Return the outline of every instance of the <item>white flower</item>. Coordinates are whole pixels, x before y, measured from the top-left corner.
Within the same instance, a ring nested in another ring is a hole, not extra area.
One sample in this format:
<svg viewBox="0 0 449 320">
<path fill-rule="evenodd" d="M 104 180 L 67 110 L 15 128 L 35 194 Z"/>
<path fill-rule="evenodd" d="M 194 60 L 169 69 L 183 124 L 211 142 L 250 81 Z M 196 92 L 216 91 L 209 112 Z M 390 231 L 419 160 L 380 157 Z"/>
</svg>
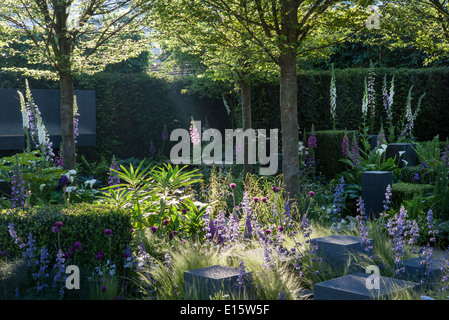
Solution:
<svg viewBox="0 0 449 320">
<path fill-rule="evenodd" d="M 29 119 L 28 112 L 27 112 L 25 100 L 22 93 L 19 90 L 18 92 L 19 96 L 21 105 L 21 109 L 23 125 L 23 128 L 29 128 Z"/>
<path fill-rule="evenodd" d="M 92 190 L 93 186 L 97 180 L 96 179 L 93 179 L 85 181 L 85 183 L 84 183 L 86 187 L 86 189 L 89 185 Z"/>
<path fill-rule="evenodd" d="M 66 192 L 70 193 L 71 192 L 76 190 L 78 188 L 76 186 L 72 186 L 70 187 L 66 187 Z"/>
<path fill-rule="evenodd" d="M 76 173 L 76 170 L 72 170 L 74 169 L 67 171 L 66 175 L 69 179 L 71 183 L 72 182 L 73 184 L 74 178 L 73 176 L 76 175 L 77 171 Z"/>
<path fill-rule="evenodd" d="M 403 155 L 401 154 L 403 154 L 407 151 L 400 151 L 398 152 L 400 157 Z"/>
<path fill-rule="evenodd" d="M 368 91 L 366 78 L 365 77 L 364 83 L 365 87 L 362 102 L 362 113 L 363 117 L 366 117 L 368 112 Z"/>
<path fill-rule="evenodd" d="M 38 121 L 37 126 L 38 141 L 39 145 L 45 145 L 47 140 L 46 134 L 46 130 L 44 125 L 42 121 Z"/>
<path fill-rule="evenodd" d="M 47 184 L 41 184 L 40 187 L 40 191 L 42 192 L 44 188 L 46 185 Z"/>
<path fill-rule="evenodd" d="M 383 145 L 380 145 L 376 152 L 380 155 L 382 155 L 386 150 L 387 149 L 387 145 L 385 144 L 381 144 Z"/>
</svg>

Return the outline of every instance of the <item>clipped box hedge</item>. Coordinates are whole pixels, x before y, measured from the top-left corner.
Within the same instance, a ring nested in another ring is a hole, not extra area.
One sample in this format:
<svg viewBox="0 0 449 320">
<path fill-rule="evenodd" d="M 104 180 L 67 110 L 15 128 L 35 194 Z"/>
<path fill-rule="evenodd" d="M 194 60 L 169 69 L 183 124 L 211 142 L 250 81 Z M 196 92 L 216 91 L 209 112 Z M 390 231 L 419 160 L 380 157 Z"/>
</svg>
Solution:
<svg viewBox="0 0 449 320">
<path fill-rule="evenodd" d="M 123 262 L 123 254 L 132 239 L 132 226 L 129 212 L 123 209 L 119 209 L 103 204 L 84 204 L 56 205 L 51 205 L 39 207 L 10 209 L 0 210 L 0 252 L 4 250 L 8 258 L 15 258 L 20 256 L 25 249 L 20 249 L 9 232 L 8 225 L 12 222 L 15 230 L 24 243 L 28 242 L 27 236 L 31 233 L 35 241 L 35 245 L 38 251 L 44 246 L 49 249 L 50 265 L 54 264 L 58 250 L 58 233 L 53 233 L 52 228 L 58 220 L 64 224 L 59 234 L 61 246 L 64 252 L 68 252 L 71 246 L 77 241 L 81 243 L 82 249 L 76 256 L 76 265 L 81 266 L 91 266 L 97 262 L 96 255 L 100 250 L 104 252 L 104 259 L 108 259 L 111 252 L 111 260 L 115 262 Z M 104 232 L 107 228 L 112 230 L 111 241 L 111 247 L 109 250 L 109 241 Z M 116 266 L 120 267 L 121 263 Z"/>
<path fill-rule="evenodd" d="M 415 194 L 420 194 L 425 195 L 434 192 L 434 186 L 429 184 L 409 183 L 401 182 L 399 183 L 393 183 L 392 188 L 392 195 L 393 201 L 397 204 L 401 204 L 405 200 L 412 200 Z"/>
<path fill-rule="evenodd" d="M 401 169 L 398 177 L 401 182 L 408 183 L 413 183 L 414 181 L 415 174 L 418 174 L 419 179 L 418 183 L 431 184 L 435 184 L 438 175 L 438 171 L 432 168 L 423 170 L 422 164 L 417 166 L 406 166 Z"/>
</svg>

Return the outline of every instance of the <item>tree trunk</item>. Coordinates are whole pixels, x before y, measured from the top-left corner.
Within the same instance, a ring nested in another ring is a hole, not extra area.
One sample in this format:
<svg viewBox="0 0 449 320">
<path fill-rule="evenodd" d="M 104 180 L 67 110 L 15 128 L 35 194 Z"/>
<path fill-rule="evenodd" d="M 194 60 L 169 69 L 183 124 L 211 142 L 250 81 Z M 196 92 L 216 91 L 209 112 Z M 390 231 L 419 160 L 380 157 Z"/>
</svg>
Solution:
<svg viewBox="0 0 449 320">
<path fill-rule="evenodd" d="M 281 118 L 282 140 L 282 169 L 284 181 L 284 186 L 287 192 L 290 192 L 291 198 L 295 198 L 300 189 L 299 172 L 299 163 L 298 146 L 299 142 L 297 100 L 297 85 L 296 62 L 296 56 L 292 54 L 282 54 L 280 61 L 280 106 Z"/>
<path fill-rule="evenodd" d="M 251 109 L 251 96 L 250 98 L 251 92 L 250 85 L 245 81 L 241 79 L 240 85 L 242 100 L 242 118 L 243 130 L 245 131 L 252 128 Z M 246 179 L 246 175 L 252 171 L 252 165 L 248 162 L 249 157 L 248 150 L 248 141 L 244 138 L 244 176 Z"/>
<path fill-rule="evenodd" d="M 281 119 L 282 141 L 282 168 L 285 190 L 290 194 L 290 198 L 294 199 L 299 192 L 300 188 L 299 171 L 299 161 L 298 146 L 299 140 L 298 123 L 297 86 L 296 57 L 296 52 L 298 37 L 298 8 L 299 4 L 297 0 L 283 0 L 281 10 L 281 32 L 282 36 L 281 51 L 279 60 L 280 74 L 280 105 Z"/>
<path fill-rule="evenodd" d="M 64 169 L 67 170 L 75 169 L 76 164 L 75 157 L 75 148 L 74 135 L 73 116 L 74 94 L 73 79 L 71 73 L 60 73 L 60 94 L 61 98 L 60 102 L 61 120 L 61 128 L 63 148 Z"/>
</svg>

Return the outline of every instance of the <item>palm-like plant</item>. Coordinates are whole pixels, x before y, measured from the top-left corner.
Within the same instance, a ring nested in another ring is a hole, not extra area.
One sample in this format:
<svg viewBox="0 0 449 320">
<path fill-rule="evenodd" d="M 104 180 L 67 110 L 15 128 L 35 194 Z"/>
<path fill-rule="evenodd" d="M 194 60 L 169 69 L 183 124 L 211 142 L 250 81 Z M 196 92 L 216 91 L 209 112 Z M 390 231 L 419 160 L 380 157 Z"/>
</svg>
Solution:
<svg viewBox="0 0 449 320">
<path fill-rule="evenodd" d="M 182 171 L 185 168 L 173 167 L 169 164 L 159 167 L 150 168 L 149 166 L 143 168 L 143 160 L 136 169 L 131 163 L 128 168 L 120 164 L 120 170 L 111 169 L 111 172 L 119 178 L 122 183 L 103 188 L 103 195 L 101 198 L 117 206 L 132 209 L 132 218 L 134 222 L 134 226 L 139 229 L 143 227 L 155 224 L 159 224 L 165 217 L 171 216 L 173 220 L 179 220 L 174 218 L 178 213 L 180 207 L 183 201 L 191 196 L 191 194 L 185 194 L 184 189 L 189 186 L 200 181 L 201 174 L 195 173 L 199 170 L 187 171 Z"/>
<path fill-rule="evenodd" d="M 131 163 L 128 170 L 124 165 L 120 165 L 120 170 L 112 169 L 111 170 L 122 182 L 122 183 L 106 187 L 100 190 L 104 191 L 103 196 L 99 197 L 111 203 L 112 203 L 116 206 L 127 208 L 132 208 L 132 218 L 137 228 L 141 228 L 145 225 L 144 220 L 144 207 L 146 202 L 153 197 L 153 192 L 149 186 L 148 178 L 150 165 L 142 169 L 143 161 L 135 169 Z"/>
</svg>

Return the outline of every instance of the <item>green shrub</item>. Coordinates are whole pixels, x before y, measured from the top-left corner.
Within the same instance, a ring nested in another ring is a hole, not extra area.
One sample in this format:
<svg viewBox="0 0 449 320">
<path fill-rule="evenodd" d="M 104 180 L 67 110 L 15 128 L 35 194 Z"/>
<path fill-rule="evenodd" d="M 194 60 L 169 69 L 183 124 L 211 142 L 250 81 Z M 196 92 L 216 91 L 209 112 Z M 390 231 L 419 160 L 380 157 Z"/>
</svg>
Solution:
<svg viewBox="0 0 449 320">
<path fill-rule="evenodd" d="M 409 183 L 402 182 L 398 183 L 393 183 L 392 188 L 392 198 L 394 203 L 399 207 L 403 201 L 413 199 L 414 195 L 418 193 L 424 196 L 430 193 L 431 194 L 434 190 L 434 186 L 429 184 L 425 184 Z"/>
<path fill-rule="evenodd" d="M 417 173 L 420 180 L 418 182 L 425 184 L 434 184 L 438 173 L 435 169 L 431 168 L 425 169 L 420 165 L 418 166 L 405 166 L 399 171 L 398 178 L 401 182 L 408 183 L 413 183 L 415 175 Z"/>
<path fill-rule="evenodd" d="M 330 130 L 325 131 L 316 131 L 317 143 L 317 149 L 315 154 L 317 161 L 319 161 L 317 170 L 324 174 L 328 179 L 332 179 L 337 177 L 340 173 L 346 170 L 345 164 L 338 160 L 343 158 L 342 151 L 342 143 L 345 132 L 350 136 L 354 135 L 354 131 L 337 130 L 336 131 Z"/>
<path fill-rule="evenodd" d="M 30 233 L 35 240 L 35 246 L 39 251 L 43 245 L 48 249 L 50 257 L 49 261 L 52 265 L 55 261 L 58 250 L 58 235 L 60 239 L 60 248 L 66 253 L 75 242 L 80 242 L 83 248 L 76 256 L 76 265 L 81 266 L 93 265 L 96 261 L 96 254 L 100 251 L 104 251 L 104 260 L 109 259 L 117 263 L 123 260 L 123 254 L 132 238 L 131 219 L 128 211 L 101 204 L 95 204 L 53 205 L 29 208 L 4 209 L 0 211 L 0 251 L 5 250 L 8 258 L 14 258 L 20 256 L 22 252 L 9 232 L 8 225 L 12 223 L 17 234 L 25 244 L 29 242 L 27 238 Z M 63 223 L 62 230 L 58 233 L 52 232 L 52 228 L 58 221 Z M 107 229 L 112 229 L 110 239 L 103 233 Z M 123 265 L 119 263 L 117 267 Z"/>
</svg>

